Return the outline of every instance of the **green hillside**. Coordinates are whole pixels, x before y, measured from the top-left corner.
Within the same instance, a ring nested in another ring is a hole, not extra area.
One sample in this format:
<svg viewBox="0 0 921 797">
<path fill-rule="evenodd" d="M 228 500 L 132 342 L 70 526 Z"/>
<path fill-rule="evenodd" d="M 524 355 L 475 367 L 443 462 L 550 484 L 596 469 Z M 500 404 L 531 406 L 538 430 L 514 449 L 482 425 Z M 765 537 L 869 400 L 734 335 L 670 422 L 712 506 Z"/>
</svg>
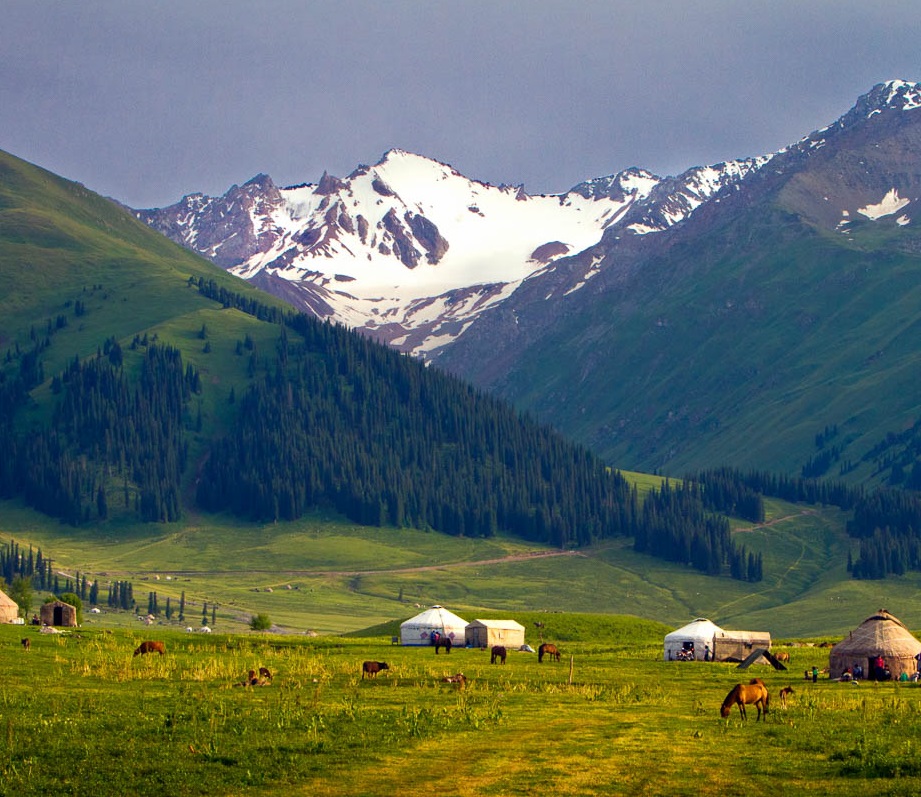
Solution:
<svg viewBox="0 0 921 797">
<path fill-rule="evenodd" d="M 0 301 L 0 538 L 43 549 L 59 577 L 132 582 L 140 609 L 148 592 L 205 609 L 231 628 L 245 628 L 252 613 L 267 613 L 282 630 L 352 631 L 409 616 L 418 604 L 445 603 L 472 614 L 576 612 L 628 614 L 676 625 L 702 613 L 729 625 L 762 625 L 782 634 L 820 633 L 851 626 L 852 616 L 836 617 L 829 595 L 844 596 L 864 615 L 915 582 L 912 575 L 881 584 L 850 580 L 845 569 L 851 547 L 840 511 L 767 504 L 767 525 L 740 530 L 706 512 L 691 488 L 672 504 L 650 500 L 663 487 L 659 478 L 632 473 L 627 480 L 584 449 L 459 381 L 338 327 L 306 319 L 149 230 L 112 202 L 5 154 L 0 161 L 0 276 L 10 288 Z M 694 566 L 663 562 L 633 550 L 641 530 L 644 540 L 668 539 L 670 548 L 642 547 L 682 563 L 683 547 Z M 748 556 L 748 571 L 737 574 L 730 563 Z M 130 623 L 129 616 L 116 613 L 106 620 Z"/>
</svg>

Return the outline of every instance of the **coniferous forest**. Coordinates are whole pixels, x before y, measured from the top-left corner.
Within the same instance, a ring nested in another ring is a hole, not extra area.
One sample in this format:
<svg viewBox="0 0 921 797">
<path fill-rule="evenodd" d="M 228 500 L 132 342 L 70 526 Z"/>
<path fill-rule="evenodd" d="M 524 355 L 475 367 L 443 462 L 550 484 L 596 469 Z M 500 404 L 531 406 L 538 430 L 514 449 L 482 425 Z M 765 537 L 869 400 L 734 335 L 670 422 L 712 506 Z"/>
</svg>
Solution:
<svg viewBox="0 0 921 797">
<path fill-rule="evenodd" d="M 264 304 L 203 279 L 190 284 L 206 297 L 273 325 L 278 333 L 273 351 L 256 353 L 248 341 L 236 341 L 236 354 L 248 358 L 249 388 L 225 398 L 232 407 L 232 429 L 210 442 L 195 479 L 196 505 L 207 511 L 228 511 L 254 521 L 293 520 L 316 508 L 328 508 L 362 525 L 426 528 L 446 534 L 485 537 L 503 533 L 562 548 L 588 545 L 612 537 L 633 537 L 636 551 L 684 564 L 707 574 L 758 582 L 764 577 L 761 557 L 733 542 L 726 514 L 757 523 L 764 521 L 763 495 L 856 509 L 850 532 L 861 540 L 861 557 L 851 565 L 855 577 L 876 578 L 921 567 L 919 503 L 904 491 L 898 499 L 829 482 L 726 469 L 704 471 L 651 491 L 640 506 L 635 489 L 585 448 L 456 379 L 343 328 Z M 143 521 L 172 522 L 181 516 L 190 435 L 200 429 L 190 409 L 191 398 L 203 390 L 199 374 L 175 348 L 136 338 L 130 347 L 140 368 L 126 369 L 124 353 L 116 339 L 107 340 L 92 358 L 73 361 L 50 381 L 53 408 L 46 424 L 24 426 L 14 421 L 31 399 L 29 391 L 45 379 L 42 354 L 53 343 L 54 324 L 46 337 L 36 336 L 34 348 L 6 356 L 19 370 L 6 369 L 0 385 L 0 428 L 7 443 L 0 452 L 0 497 L 21 497 L 28 505 L 73 525 L 106 520 L 113 500 Z"/>
</svg>

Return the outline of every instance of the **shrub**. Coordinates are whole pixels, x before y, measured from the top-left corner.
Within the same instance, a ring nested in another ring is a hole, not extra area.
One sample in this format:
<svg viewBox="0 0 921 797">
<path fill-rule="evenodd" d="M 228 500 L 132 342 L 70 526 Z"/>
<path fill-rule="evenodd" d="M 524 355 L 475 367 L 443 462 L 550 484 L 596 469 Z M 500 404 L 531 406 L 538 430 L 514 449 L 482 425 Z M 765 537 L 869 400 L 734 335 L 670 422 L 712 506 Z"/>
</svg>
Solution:
<svg viewBox="0 0 921 797">
<path fill-rule="evenodd" d="M 253 615 L 250 620 L 250 629 L 257 631 L 264 631 L 268 630 L 272 627 L 272 623 L 268 615 L 262 613 L 257 615 Z"/>
</svg>

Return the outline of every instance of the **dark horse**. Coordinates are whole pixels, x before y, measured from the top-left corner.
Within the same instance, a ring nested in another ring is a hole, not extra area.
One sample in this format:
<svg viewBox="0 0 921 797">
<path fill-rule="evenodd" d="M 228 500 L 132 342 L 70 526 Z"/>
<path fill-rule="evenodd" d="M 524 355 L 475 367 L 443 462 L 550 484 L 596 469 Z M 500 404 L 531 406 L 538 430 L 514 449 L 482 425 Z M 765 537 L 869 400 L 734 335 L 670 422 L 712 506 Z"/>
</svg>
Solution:
<svg viewBox="0 0 921 797">
<path fill-rule="evenodd" d="M 728 718 L 733 705 L 738 705 L 742 719 L 747 720 L 745 706 L 752 704 L 756 705 L 758 713 L 756 721 L 762 719 L 762 713 L 767 716 L 769 703 L 769 693 L 763 682 L 759 679 L 754 679 L 748 684 L 736 684 L 723 701 L 720 710 L 721 717 Z"/>
<path fill-rule="evenodd" d="M 448 635 L 436 634 L 433 640 L 436 655 L 439 654 L 439 649 L 443 646 L 445 649 L 445 653 L 450 654 L 452 646 L 452 640 Z"/>
<path fill-rule="evenodd" d="M 560 660 L 560 651 L 556 646 L 550 643 L 544 643 L 539 646 L 538 653 L 538 662 L 541 663 L 545 654 L 559 662 Z"/>
<path fill-rule="evenodd" d="M 501 664 L 506 664 L 507 651 L 504 646 L 493 646 L 491 649 L 491 664 L 496 663 L 497 658 Z"/>
</svg>

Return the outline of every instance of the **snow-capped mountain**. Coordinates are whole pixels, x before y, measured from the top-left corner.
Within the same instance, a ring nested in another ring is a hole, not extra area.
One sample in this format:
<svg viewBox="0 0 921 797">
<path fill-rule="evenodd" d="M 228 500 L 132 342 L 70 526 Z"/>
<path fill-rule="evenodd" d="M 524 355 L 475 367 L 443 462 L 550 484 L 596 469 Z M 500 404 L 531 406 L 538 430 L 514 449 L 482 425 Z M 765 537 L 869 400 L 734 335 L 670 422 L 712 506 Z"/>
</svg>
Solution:
<svg viewBox="0 0 921 797">
<path fill-rule="evenodd" d="M 522 186 L 493 185 L 466 178 L 446 164 L 400 150 L 390 150 L 374 166 L 361 166 L 343 180 L 324 173 L 318 183 L 279 188 L 263 174 L 217 198 L 194 194 L 167 208 L 135 211 L 138 217 L 167 236 L 301 309 L 364 330 L 399 349 L 423 356 L 455 340 L 483 311 L 505 301 L 525 279 L 553 268 L 555 261 L 596 244 L 607 229 L 626 235 L 644 235 L 666 229 L 685 219 L 721 189 L 738 182 L 768 159 L 743 160 L 690 170 L 679 177 L 663 179 L 639 168 L 584 182 L 561 195 L 529 195 Z"/>
</svg>

